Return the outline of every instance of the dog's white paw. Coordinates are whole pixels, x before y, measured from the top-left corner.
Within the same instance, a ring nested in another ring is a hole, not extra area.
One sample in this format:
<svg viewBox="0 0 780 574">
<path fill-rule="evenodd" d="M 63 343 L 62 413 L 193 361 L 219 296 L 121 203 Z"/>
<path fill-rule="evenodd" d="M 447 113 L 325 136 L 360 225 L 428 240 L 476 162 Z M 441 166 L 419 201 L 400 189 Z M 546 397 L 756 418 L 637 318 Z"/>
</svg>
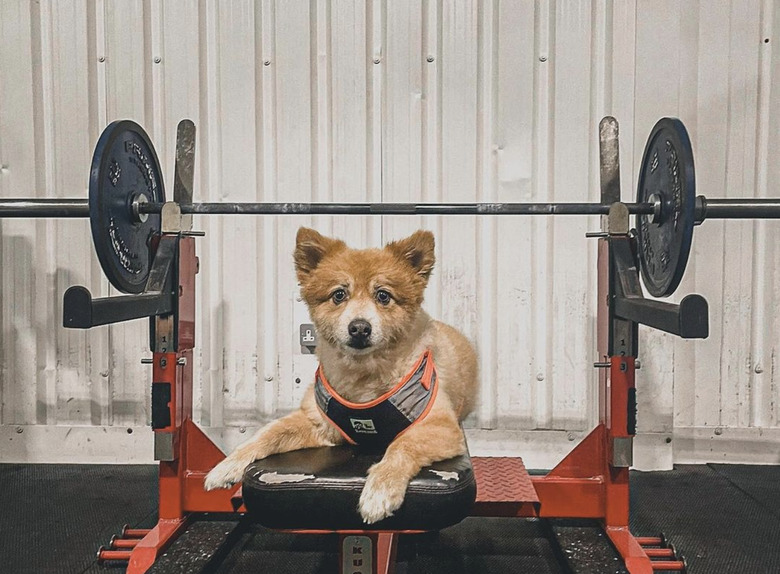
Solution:
<svg viewBox="0 0 780 574">
<path fill-rule="evenodd" d="M 391 479 L 383 472 L 373 472 L 375 467 L 370 471 L 365 485 L 361 493 L 358 509 L 364 522 L 368 524 L 373 524 L 392 515 L 402 505 L 405 495 L 407 484 L 405 480 Z"/>
<path fill-rule="evenodd" d="M 206 491 L 222 488 L 228 488 L 242 480 L 245 469 L 252 461 L 248 462 L 235 458 L 227 457 L 213 468 L 206 476 L 204 482 L 204 486 Z"/>
</svg>

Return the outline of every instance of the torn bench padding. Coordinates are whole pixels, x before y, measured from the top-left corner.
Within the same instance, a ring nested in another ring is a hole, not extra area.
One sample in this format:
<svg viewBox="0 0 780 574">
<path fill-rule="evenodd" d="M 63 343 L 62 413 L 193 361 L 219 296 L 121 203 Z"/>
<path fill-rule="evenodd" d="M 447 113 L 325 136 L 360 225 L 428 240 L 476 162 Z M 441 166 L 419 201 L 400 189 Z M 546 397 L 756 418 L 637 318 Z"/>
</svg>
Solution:
<svg viewBox="0 0 780 574">
<path fill-rule="evenodd" d="M 394 515 L 369 527 L 364 524 L 357 510 L 358 503 L 369 467 L 383 458 L 381 452 L 366 452 L 351 446 L 338 446 L 309 449 L 276 455 L 255 462 L 247 467 L 243 483 L 243 499 L 249 515 L 254 521 L 268 528 L 333 530 L 354 529 L 410 530 L 436 530 L 455 524 L 470 514 L 476 495 L 476 484 L 470 458 L 466 455 L 435 463 L 421 470 L 408 487 L 404 503 Z"/>
<path fill-rule="evenodd" d="M 299 473 L 295 474 L 281 474 L 277 472 L 265 472 L 257 471 L 256 476 L 260 482 L 267 484 L 283 484 L 296 483 L 315 478 L 314 475 L 303 474 Z"/>
</svg>

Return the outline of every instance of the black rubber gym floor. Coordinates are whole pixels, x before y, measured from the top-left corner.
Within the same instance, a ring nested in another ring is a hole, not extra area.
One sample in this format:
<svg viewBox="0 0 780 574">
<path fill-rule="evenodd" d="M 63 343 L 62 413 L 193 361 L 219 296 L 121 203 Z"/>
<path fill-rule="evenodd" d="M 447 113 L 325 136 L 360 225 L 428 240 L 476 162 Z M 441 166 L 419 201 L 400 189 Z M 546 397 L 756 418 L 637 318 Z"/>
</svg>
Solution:
<svg viewBox="0 0 780 574">
<path fill-rule="evenodd" d="M 124 571 L 122 567 L 96 565 L 95 552 L 125 525 L 150 528 L 156 520 L 156 468 L 152 466 L 70 465 L 34 465 L 0 464 L 0 572 L 7 574 L 71 574 L 93 573 L 112 574 Z M 632 531 L 637 535 L 658 535 L 661 531 L 687 560 L 689 574 L 748 573 L 780 574 L 780 466 L 712 465 L 682 465 L 669 472 L 632 473 Z M 568 553 L 569 572 L 579 572 L 577 550 L 571 540 L 598 537 L 594 530 L 569 522 L 472 518 L 439 533 L 402 537 L 398 553 L 399 573 L 517 572 L 560 572 L 554 566 L 556 554 Z M 275 573 L 337 572 L 336 544 L 333 536 L 294 537 L 253 527 L 237 532 L 234 547 L 214 571 L 220 573 L 258 572 L 261 566 Z"/>
</svg>

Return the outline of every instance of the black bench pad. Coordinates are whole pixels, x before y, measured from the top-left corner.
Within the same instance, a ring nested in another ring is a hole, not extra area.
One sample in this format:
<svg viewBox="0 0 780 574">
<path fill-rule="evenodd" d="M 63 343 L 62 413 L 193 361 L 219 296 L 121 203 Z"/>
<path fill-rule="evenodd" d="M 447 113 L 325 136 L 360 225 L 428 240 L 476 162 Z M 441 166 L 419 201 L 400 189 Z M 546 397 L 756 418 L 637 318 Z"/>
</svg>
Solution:
<svg viewBox="0 0 780 574">
<path fill-rule="evenodd" d="M 359 499 L 369 467 L 383 458 L 381 452 L 364 452 L 349 445 L 308 449 L 275 455 L 256 461 L 246 468 L 243 483 L 243 500 L 252 520 L 268 528 L 285 529 L 346 530 L 437 530 L 454 524 L 468 516 L 476 497 L 476 483 L 469 456 L 465 455 L 436 463 L 421 470 L 408 486 L 403 506 L 392 516 L 368 527 L 362 520 L 357 509 Z"/>
</svg>

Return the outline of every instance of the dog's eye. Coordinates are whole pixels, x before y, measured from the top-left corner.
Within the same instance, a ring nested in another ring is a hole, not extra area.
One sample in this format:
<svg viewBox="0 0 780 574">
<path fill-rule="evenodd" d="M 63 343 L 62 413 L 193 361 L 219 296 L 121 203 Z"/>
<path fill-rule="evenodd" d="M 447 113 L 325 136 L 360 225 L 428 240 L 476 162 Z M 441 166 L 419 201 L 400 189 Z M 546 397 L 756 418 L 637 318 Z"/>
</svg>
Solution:
<svg viewBox="0 0 780 574">
<path fill-rule="evenodd" d="M 345 290 L 343 289 L 337 289 L 331 296 L 334 303 L 338 304 L 342 302 L 346 299 L 347 295 Z"/>
<path fill-rule="evenodd" d="M 380 304 L 385 305 L 389 304 L 392 298 L 388 292 L 384 290 L 378 290 L 376 293 L 376 299 Z"/>
</svg>

